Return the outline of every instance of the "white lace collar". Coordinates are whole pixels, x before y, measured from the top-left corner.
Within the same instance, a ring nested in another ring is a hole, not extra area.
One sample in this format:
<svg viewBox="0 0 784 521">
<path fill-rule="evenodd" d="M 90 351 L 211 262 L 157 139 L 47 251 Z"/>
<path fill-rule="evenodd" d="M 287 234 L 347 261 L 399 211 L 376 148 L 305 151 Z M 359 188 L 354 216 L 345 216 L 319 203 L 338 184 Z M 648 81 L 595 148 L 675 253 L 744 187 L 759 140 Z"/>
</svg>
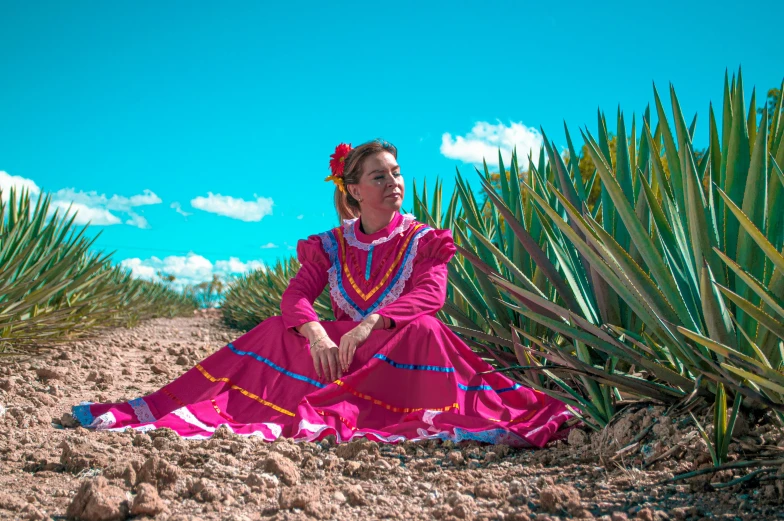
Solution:
<svg viewBox="0 0 784 521">
<path fill-rule="evenodd" d="M 404 214 L 400 224 L 391 231 L 387 236 L 376 239 L 369 243 L 362 242 L 356 237 L 355 230 L 355 224 L 358 218 L 350 219 L 343 220 L 343 234 L 347 243 L 351 246 L 367 251 L 372 247 L 388 242 L 398 234 L 405 232 L 415 220 L 414 214 Z"/>
</svg>

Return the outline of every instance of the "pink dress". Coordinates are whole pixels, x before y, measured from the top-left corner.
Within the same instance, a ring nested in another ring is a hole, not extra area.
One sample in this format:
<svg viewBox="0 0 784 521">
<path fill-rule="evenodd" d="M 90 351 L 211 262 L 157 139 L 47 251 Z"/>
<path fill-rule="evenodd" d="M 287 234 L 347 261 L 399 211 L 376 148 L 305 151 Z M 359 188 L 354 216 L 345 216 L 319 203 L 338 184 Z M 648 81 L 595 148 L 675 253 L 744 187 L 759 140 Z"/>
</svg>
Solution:
<svg viewBox="0 0 784 521">
<path fill-rule="evenodd" d="M 450 231 L 434 229 L 416 221 L 412 215 L 397 215 L 389 226 L 369 236 L 360 232 L 358 220 L 345 221 L 342 226 L 298 242 L 297 255 L 302 266 L 282 296 L 281 315 L 268 319 L 152 394 L 122 403 L 84 403 L 73 408 L 75 417 L 86 427 L 115 430 L 130 428 L 142 431 L 166 427 L 187 438 L 207 438 L 222 424 L 238 434 L 259 436 L 271 441 L 281 436 L 312 441 L 334 434 L 340 443 L 359 436 L 384 443 L 435 438 L 454 441 L 473 440 L 517 446 L 544 446 L 571 415 L 563 404 L 539 392 L 520 386 L 500 373 L 477 374 L 493 369 L 434 315 L 444 304 L 447 284 L 447 264 L 456 251 Z M 365 316 L 376 312 L 393 320 L 391 329 L 374 331 L 358 349 L 347 372 L 331 383 L 317 377 L 306 339 L 294 330 L 303 323 L 319 320 L 311 305 L 328 283 L 336 320 L 321 322 L 335 344 Z"/>
</svg>

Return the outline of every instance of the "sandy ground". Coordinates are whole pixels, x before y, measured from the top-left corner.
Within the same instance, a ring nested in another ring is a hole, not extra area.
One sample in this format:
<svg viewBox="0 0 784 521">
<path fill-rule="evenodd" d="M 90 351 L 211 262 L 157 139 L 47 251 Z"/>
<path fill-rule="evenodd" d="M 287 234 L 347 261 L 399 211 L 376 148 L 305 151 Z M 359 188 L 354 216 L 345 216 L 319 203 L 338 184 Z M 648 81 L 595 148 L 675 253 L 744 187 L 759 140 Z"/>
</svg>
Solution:
<svg viewBox="0 0 784 521">
<path fill-rule="evenodd" d="M 779 478 L 712 491 L 709 482 L 726 482 L 735 477 L 728 472 L 672 484 L 661 483 L 674 475 L 710 465 L 704 443 L 686 422 L 662 417 L 663 408 L 645 404 L 632 409 L 602 433 L 590 435 L 574 429 L 567 442 L 557 442 L 542 450 L 515 450 L 508 447 L 434 442 L 384 445 L 363 441 L 337 446 L 328 442 L 294 444 L 284 439 L 273 443 L 236 436 L 221 429 L 209 440 L 183 440 L 167 430 L 139 433 L 92 432 L 71 426 L 69 407 L 82 401 L 117 401 L 131 399 L 155 390 L 239 334 L 223 327 L 216 315 L 199 313 L 192 318 L 160 319 L 67 346 L 38 359 L 0 366 L 0 519 L 122 519 L 126 518 L 243 520 L 248 519 L 413 519 L 510 520 L 586 518 L 659 520 L 674 519 L 784 519 L 784 482 Z M 784 455 L 784 433 L 773 428 L 750 428 L 741 421 L 738 451 L 747 445 Z"/>
</svg>

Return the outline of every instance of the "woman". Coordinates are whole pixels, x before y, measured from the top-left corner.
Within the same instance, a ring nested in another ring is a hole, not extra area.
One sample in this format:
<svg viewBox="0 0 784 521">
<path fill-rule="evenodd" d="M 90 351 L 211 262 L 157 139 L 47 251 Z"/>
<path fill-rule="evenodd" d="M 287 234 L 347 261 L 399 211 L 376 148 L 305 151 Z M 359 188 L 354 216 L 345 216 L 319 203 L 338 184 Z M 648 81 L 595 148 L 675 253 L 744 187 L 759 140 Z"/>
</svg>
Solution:
<svg viewBox="0 0 784 521">
<path fill-rule="evenodd" d="M 499 373 L 477 374 L 493 369 L 434 316 L 446 300 L 447 264 L 456 251 L 450 231 L 431 228 L 400 212 L 405 188 L 394 145 L 377 140 L 359 146 L 339 145 L 329 161 L 333 173 L 325 180 L 335 182 L 335 204 L 343 225 L 299 242 L 297 252 L 301 267 L 282 296 L 280 317 L 272 317 L 195 366 L 179 378 L 150 395 L 124 403 L 84 404 L 74 407 L 74 416 L 85 426 L 101 429 L 151 429 L 169 427 L 184 437 L 205 438 L 223 423 L 240 435 L 258 435 L 270 441 L 282 436 L 300 440 L 317 440 L 333 434 L 340 443 L 359 435 L 382 442 L 436 438 L 458 441 L 467 439 L 521 446 L 544 446 L 570 415 L 563 404 L 517 384 Z M 320 321 L 311 305 L 328 283 L 336 321 Z"/>
</svg>

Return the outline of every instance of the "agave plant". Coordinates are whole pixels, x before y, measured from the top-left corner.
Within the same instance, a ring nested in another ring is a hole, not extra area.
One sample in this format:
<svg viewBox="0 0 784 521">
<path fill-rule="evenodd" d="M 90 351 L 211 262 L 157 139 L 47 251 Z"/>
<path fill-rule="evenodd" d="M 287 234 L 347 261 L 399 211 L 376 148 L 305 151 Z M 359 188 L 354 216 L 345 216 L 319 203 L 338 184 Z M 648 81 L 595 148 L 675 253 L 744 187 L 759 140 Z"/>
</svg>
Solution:
<svg viewBox="0 0 784 521">
<path fill-rule="evenodd" d="M 296 273 L 300 266 L 296 258 L 292 257 L 280 261 L 270 268 L 261 268 L 240 277 L 230 283 L 221 306 L 224 322 L 230 327 L 246 331 L 251 329 L 267 318 L 280 314 L 280 305 L 282 294 L 291 279 Z M 328 290 L 325 290 L 314 303 L 314 308 L 319 316 L 326 321 L 334 318 L 332 313 Z"/>
<path fill-rule="evenodd" d="M 539 161 L 520 173 L 514 153 L 509 179 L 500 175 L 500 191 L 493 188 L 487 167 L 479 174 L 489 203 L 482 209 L 458 171 L 456 194 L 462 206 L 450 223 L 463 256 L 450 267 L 450 303 L 445 307 L 455 331 L 478 340 L 474 345 L 485 350 L 501 368 L 517 366 L 516 378 L 558 397 L 580 412 L 588 424 L 599 429 L 609 420 L 622 393 L 674 402 L 694 391 L 711 397 L 720 388 L 745 395 L 747 405 L 767 405 L 782 412 L 781 378 L 784 288 L 781 250 L 784 239 L 784 189 L 780 166 L 784 155 L 781 102 L 774 112 L 775 120 L 769 124 L 765 113 L 758 125 L 754 96 L 746 116 L 741 75 L 726 81 L 721 133 L 711 106 L 709 113 L 709 144 L 705 155 L 695 154 L 693 143 L 696 117 L 687 126 L 674 90 L 670 88 L 673 123 L 669 122 L 659 95 L 654 87 L 657 122 L 653 127 L 649 109 L 643 113 L 639 134 L 634 116 L 628 133 L 623 113 L 617 116 L 617 146 L 611 155 L 605 118 L 600 112 L 598 133 L 581 132 L 596 173 L 584 180 L 575 161 L 565 161 L 547 135 Z M 416 197 L 415 210 L 421 218 L 438 221 L 436 206 Z M 588 197 L 598 182 L 599 201 L 591 208 Z M 567 128 L 566 137 L 570 158 L 578 158 Z M 506 171 L 499 153 L 499 172 Z"/>
<path fill-rule="evenodd" d="M 136 323 L 139 319 L 193 312 L 194 303 L 159 284 L 134 280 L 126 270 L 112 266 L 110 256 L 89 250 L 94 242 L 85 237 L 86 227 L 77 230 L 73 224 L 75 215 L 63 214 L 58 210 L 50 212 L 50 195 L 42 195 L 33 203 L 28 192 L 11 189 L 6 200 L 0 192 L 0 324 L 0 357 L 34 354 L 59 342 L 88 334 L 98 328 Z"/>
</svg>

